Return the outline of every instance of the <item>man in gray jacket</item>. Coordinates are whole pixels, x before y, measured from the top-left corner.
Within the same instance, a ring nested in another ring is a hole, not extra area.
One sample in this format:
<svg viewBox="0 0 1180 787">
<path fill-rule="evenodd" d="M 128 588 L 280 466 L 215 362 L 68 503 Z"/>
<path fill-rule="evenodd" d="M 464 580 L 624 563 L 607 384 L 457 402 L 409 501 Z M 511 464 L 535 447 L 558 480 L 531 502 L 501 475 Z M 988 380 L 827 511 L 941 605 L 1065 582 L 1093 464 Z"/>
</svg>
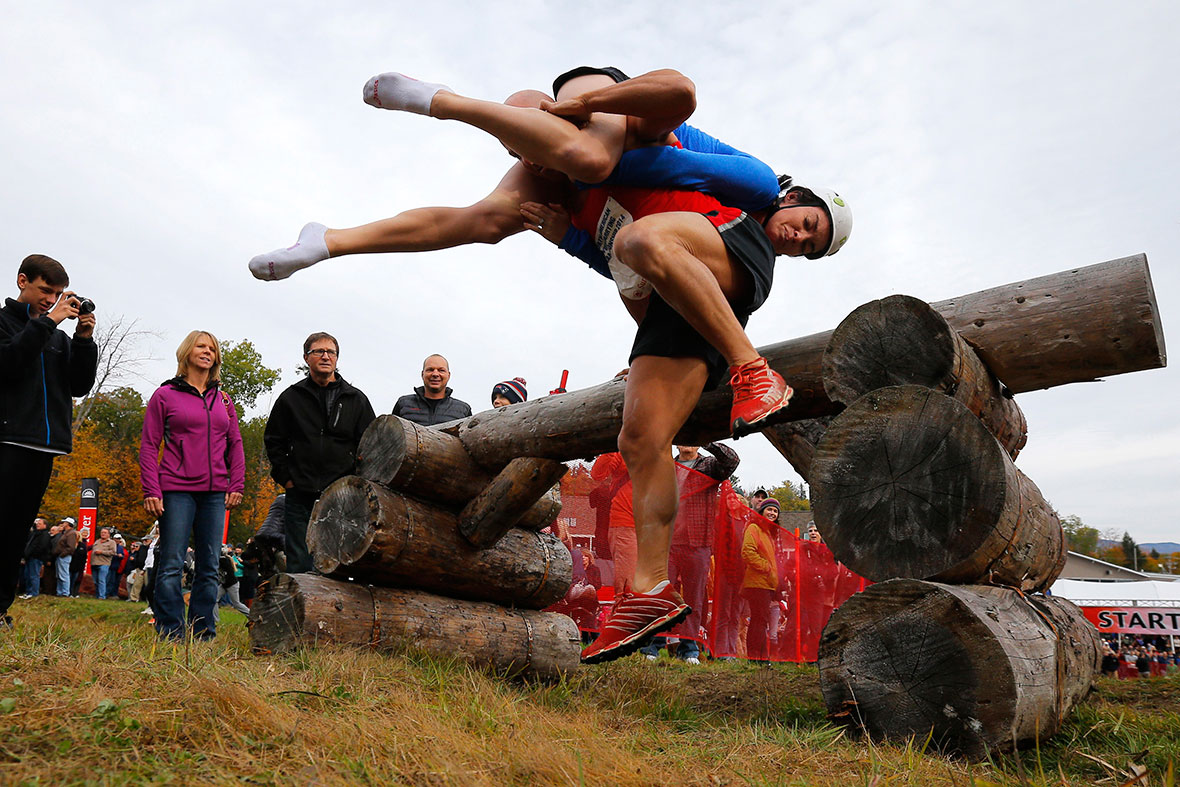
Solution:
<svg viewBox="0 0 1180 787">
<path fill-rule="evenodd" d="M 424 360 L 422 374 L 423 386 L 414 388 L 414 393 L 399 397 L 393 409 L 392 414 L 419 424 L 431 426 L 471 416 L 473 411 L 467 403 L 453 397 L 452 389 L 447 386 L 451 376 L 448 362 L 442 355 L 434 354 Z"/>
</svg>

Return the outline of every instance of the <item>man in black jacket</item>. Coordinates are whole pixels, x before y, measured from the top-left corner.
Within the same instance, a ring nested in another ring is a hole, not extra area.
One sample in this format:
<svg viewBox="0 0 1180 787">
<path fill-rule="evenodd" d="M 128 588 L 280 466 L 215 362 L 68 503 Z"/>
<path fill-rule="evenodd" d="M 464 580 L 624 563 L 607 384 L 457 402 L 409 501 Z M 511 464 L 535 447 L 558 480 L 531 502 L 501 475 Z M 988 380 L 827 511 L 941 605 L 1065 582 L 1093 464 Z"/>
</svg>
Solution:
<svg viewBox="0 0 1180 787">
<path fill-rule="evenodd" d="M 25 564 L 25 593 L 20 598 L 26 599 L 39 596 L 42 582 L 41 571 L 44 564 L 52 559 L 51 546 L 51 538 L 48 523 L 44 518 L 38 517 L 34 523 L 34 529 L 30 535 L 24 552 Z"/>
<path fill-rule="evenodd" d="M 306 533 L 312 507 L 322 491 L 334 481 L 354 471 L 357 447 L 364 430 L 376 418 L 370 402 L 363 392 L 346 382 L 336 371 L 339 349 L 337 339 L 326 333 L 318 332 L 310 335 L 304 343 L 304 357 L 310 376 L 284 390 L 274 405 L 265 430 L 264 440 L 274 480 L 286 490 L 285 537 L 286 571 L 296 573 L 312 570 L 312 561 L 306 543 Z"/>
<path fill-rule="evenodd" d="M 66 290 L 70 280 L 62 264 L 45 255 L 31 255 L 22 262 L 17 276 L 18 298 L 8 299 L 0 313 L 0 501 L 0 628 L 12 625 L 7 613 L 14 599 L 23 549 L 49 480 L 54 457 L 72 450 L 72 398 L 87 395 L 96 377 L 98 350 L 93 338 L 95 323 L 94 313 L 80 314 L 81 300 Z M 78 319 L 72 340 L 58 326 L 67 319 Z"/>
<path fill-rule="evenodd" d="M 443 356 L 435 354 L 425 358 L 422 372 L 423 386 L 414 388 L 414 393 L 403 396 L 398 399 L 392 411 L 393 415 L 427 426 L 431 426 L 471 416 L 473 411 L 467 403 L 453 397 L 453 390 L 447 386 L 451 376 L 448 362 Z"/>
</svg>

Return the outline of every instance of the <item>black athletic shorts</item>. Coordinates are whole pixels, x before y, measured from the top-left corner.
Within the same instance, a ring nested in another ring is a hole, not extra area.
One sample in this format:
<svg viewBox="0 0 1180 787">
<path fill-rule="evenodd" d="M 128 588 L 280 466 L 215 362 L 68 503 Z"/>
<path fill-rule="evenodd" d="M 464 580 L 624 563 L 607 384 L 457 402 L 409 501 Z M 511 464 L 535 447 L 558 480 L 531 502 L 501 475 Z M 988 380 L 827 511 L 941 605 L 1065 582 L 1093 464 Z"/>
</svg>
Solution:
<svg viewBox="0 0 1180 787">
<path fill-rule="evenodd" d="M 594 74 L 600 74 L 608 76 L 614 79 L 616 83 L 630 79 L 625 73 L 618 69 L 610 66 L 601 68 L 585 66 L 580 66 L 560 75 L 553 81 L 553 97 L 556 97 L 562 86 L 574 78 Z"/>
<path fill-rule="evenodd" d="M 708 367 L 709 375 L 705 390 L 714 389 L 727 373 L 728 366 L 724 357 L 679 314 L 657 294 L 653 292 L 644 318 L 638 327 L 629 362 L 642 355 L 665 357 L 692 357 L 704 359 Z M 731 304 L 740 324 L 745 327 L 751 314 L 765 302 L 772 284 L 775 253 L 761 225 L 745 212 L 739 217 L 717 228 L 726 247 L 733 259 L 750 273 L 752 284 L 751 293 L 744 303 Z"/>
</svg>

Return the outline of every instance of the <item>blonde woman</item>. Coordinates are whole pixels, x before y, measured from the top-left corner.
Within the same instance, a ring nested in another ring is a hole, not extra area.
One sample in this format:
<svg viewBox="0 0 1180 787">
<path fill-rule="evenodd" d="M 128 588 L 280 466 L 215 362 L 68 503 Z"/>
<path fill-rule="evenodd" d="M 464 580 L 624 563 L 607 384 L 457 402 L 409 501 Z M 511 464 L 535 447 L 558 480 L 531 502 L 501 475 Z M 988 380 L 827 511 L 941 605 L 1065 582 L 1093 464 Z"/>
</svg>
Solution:
<svg viewBox="0 0 1180 787">
<path fill-rule="evenodd" d="M 228 395 L 220 390 L 221 352 L 216 338 L 206 331 L 193 331 L 184 339 L 176 353 L 178 364 L 176 376 L 160 386 L 150 399 L 145 414 L 139 458 L 145 510 L 159 520 L 160 539 L 153 601 L 157 632 L 164 639 L 183 639 L 189 628 L 195 638 L 212 639 L 216 633 L 215 606 L 219 592 L 218 565 L 226 509 L 240 504 L 244 487 L 244 457 L 236 410 Z M 196 565 L 186 624 L 181 582 L 182 566 L 191 535 L 193 539 Z"/>
</svg>

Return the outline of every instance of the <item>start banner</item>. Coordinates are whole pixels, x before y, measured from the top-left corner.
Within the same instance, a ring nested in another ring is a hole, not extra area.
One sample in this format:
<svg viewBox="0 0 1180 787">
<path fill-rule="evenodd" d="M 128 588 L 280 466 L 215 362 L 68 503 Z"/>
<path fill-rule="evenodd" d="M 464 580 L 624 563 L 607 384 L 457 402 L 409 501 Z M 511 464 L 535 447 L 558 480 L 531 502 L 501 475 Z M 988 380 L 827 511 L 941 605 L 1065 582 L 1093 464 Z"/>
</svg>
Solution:
<svg viewBox="0 0 1180 787">
<path fill-rule="evenodd" d="M 1180 607 L 1164 608 L 1138 607 L 1082 607 L 1082 611 L 1086 618 L 1093 623 L 1100 633 L 1152 635 L 1180 635 Z"/>
</svg>

